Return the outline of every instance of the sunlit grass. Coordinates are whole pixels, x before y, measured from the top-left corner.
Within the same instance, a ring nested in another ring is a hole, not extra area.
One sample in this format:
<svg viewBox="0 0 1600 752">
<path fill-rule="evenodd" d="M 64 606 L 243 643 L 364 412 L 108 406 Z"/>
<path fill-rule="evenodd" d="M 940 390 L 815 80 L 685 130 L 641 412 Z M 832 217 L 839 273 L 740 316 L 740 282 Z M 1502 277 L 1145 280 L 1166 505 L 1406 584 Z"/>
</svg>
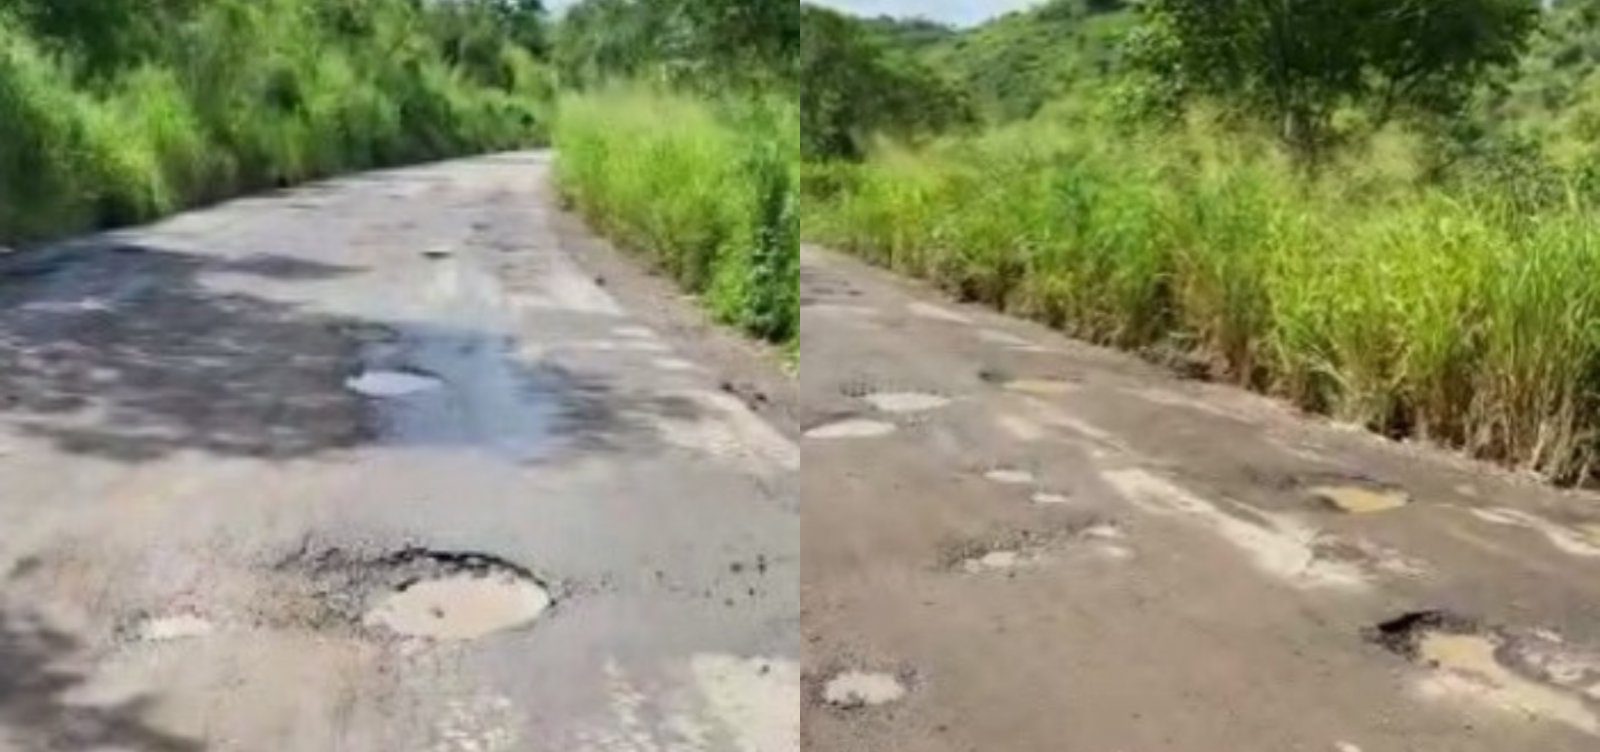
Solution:
<svg viewBox="0 0 1600 752">
<path fill-rule="evenodd" d="M 418 8 L 399 1 L 364 4 L 362 20 L 371 28 L 359 36 L 330 27 L 321 0 L 218 1 L 200 6 L 191 22 L 168 30 L 170 36 L 139 65 L 91 78 L 69 52 L 31 38 L 21 24 L 0 14 L 0 230 L 0 242 L 28 241 L 103 226 L 146 220 L 191 205 L 250 190 L 285 185 L 350 170 L 542 143 L 550 83 L 540 65 L 518 49 L 505 52 L 506 86 L 488 86 L 449 64 L 418 27 Z"/>
<path fill-rule="evenodd" d="M 774 342 L 792 339 L 798 330 L 798 236 L 797 191 L 798 119 L 792 104 L 779 101 L 719 103 L 637 89 L 618 89 L 564 97 L 559 104 L 555 135 L 558 180 L 564 192 L 600 228 L 630 248 L 646 253 L 689 291 L 703 295 L 707 305 L 721 319 Z"/>
<path fill-rule="evenodd" d="M 908 273 L 929 278 L 954 293 L 1035 317 L 1091 340 L 1133 349 L 1156 344 L 1181 347 L 1209 362 L 1217 375 L 1391 435 L 1418 435 L 1563 480 L 1586 475 L 1595 455 L 1600 408 L 1600 220 L 1579 196 L 1536 207 L 1496 185 L 1448 190 L 1409 178 L 1402 150 L 1375 149 L 1310 179 L 1278 156 L 1271 143 L 1194 128 L 1159 134 L 1124 132 L 1085 120 L 1048 117 L 974 136 L 949 139 L 916 153 L 884 149 L 866 164 L 807 167 L 806 230 L 815 239 Z"/>
</svg>

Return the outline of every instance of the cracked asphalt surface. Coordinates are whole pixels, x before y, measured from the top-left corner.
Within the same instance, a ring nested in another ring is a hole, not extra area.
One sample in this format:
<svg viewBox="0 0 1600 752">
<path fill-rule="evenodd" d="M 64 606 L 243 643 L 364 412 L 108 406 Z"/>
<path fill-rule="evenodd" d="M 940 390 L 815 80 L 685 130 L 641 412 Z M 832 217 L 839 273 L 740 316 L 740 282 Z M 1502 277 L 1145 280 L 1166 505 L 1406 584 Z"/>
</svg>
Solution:
<svg viewBox="0 0 1600 752">
<path fill-rule="evenodd" d="M 779 370 L 705 357 L 707 330 L 674 325 L 660 310 L 687 310 L 684 300 L 645 297 L 651 283 L 617 278 L 595 239 L 556 206 L 545 152 L 495 156 L 343 178 L 187 213 L 158 224 L 81 239 L 0 260 L 0 750 L 569 752 L 794 751 L 798 732 L 798 450 L 781 423 L 756 414 L 725 386 L 724 371 Z M 447 581 L 439 605 L 405 606 L 463 629 L 520 619 L 512 628 L 468 640 L 403 637 L 364 615 L 430 573 L 467 579 L 458 603 Z M 489 576 L 541 586 L 510 605 L 471 578 Z"/>
<path fill-rule="evenodd" d="M 1090 347 L 1039 326 L 948 300 L 928 288 L 839 255 L 808 248 L 802 253 L 804 486 L 802 509 L 804 680 L 803 746 L 815 750 L 1195 752 L 1556 752 L 1600 749 L 1600 514 L 1592 494 L 1556 490 L 1425 447 L 1392 443 L 1230 387 L 1191 381 L 1129 355 Z"/>
</svg>

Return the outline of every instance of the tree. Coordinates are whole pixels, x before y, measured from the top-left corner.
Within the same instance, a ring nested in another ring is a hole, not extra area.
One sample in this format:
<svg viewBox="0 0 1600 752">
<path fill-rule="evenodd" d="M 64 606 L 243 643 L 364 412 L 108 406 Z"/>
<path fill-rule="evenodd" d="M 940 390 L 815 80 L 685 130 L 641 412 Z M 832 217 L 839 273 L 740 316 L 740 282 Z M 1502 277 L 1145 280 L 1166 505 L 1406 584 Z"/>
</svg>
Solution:
<svg viewBox="0 0 1600 752">
<path fill-rule="evenodd" d="M 33 33 L 51 44 L 80 58 L 93 73 L 102 75 L 133 67 L 162 49 L 163 30 L 177 26 L 177 20 L 191 15 L 200 4 L 200 0 L 0 0 L 0 15 L 14 14 L 26 24 Z"/>
<path fill-rule="evenodd" d="M 874 132 L 888 132 L 904 136 L 943 128 L 971 119 L 971 109 L 955 89 L 924 66 L 905 56 L 891 54 L 862 23 L 833 12 L 807 5 L 803 8 L 800 64 L 802 147 L 806 157 L 855 159 L 862 155 L 864 137 Z"/>
<path fill-rule="evenodd" d="M 684 86 L 697 86 L 717 90 L 729 86 L 791 86 L 794 79 L 794 63 L 799 42 L 799 6 L 791 0 L 584 0 L 568 10 L 555 45 L 555 60 L 569 85 L 586 86 L 611 78 L 649 77 Z"/>
<path fill-rule="evenodd" d="M 1515 62 L 1538 20 L 1538 0 L 1147 0 L 1141 7 L 1145 22 L 1135 41 L 1136 56 L 1180 97 L 1209 96 L 1271 121 L 1280 137 L 1300 155 L 1313 161 L 1334 141 L 1333 117 L 1342 108 L 1363 108 L 1378 125 L 1402 115 L 1458 112 L 1487 73 Z"/>
</svg>

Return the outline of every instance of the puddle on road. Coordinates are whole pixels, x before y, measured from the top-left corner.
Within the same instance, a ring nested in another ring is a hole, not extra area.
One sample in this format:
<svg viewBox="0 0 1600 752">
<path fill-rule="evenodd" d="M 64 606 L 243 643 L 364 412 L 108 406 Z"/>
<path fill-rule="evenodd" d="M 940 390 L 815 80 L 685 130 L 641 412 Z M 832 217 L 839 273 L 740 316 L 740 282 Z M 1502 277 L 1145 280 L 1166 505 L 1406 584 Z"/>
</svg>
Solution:
<svg viewBox="0 0 1600 752">
<path fill-rule="evenodd" d="M 418 372 L 399 370 L 369 370 L 347 379 L 345 384 L 348 389 L 364 396 L 379 398 L 389 398 L 406 396 L 440 388 L 444 384 L 441 380 L 432 376 Z"/>
<path fill-rule="evenodd" d="M 933 394 L 916 392 L 883 392 L 864 395 L 863 399 L 880 411 L 892 413 L 906 413 L 928 411 L 946 406 L 951 402 L 948 398 Z"/>
<path fill-rule="evenodd" d="M 1054 492 L 1042 492 L 1035 492 L 1031 497 L 1031 501 L 1036 504 L 1043 505 L 1056 505 L 1067 504 L 1071 502 L 1070 497 L 1066 494 Z"/>
<path fill-rule="evenodd" d="M 1335 509 L 1350 514 L 1368 514 L 1382 512 L 1400 508 L 1410 503 L 1410 496 L 1404 491 L 1398 489 L 1355 486 L 1319 486 L 1309 489 L 1312 496 Z"/>
<path fill-rule="evenodd" d="M 839 673 L 826 682 L 822 690 L 822 698 L 825 703 L 836 708 L 850 710 L 879 706 L 901 700 L 907 693 L 905 685 L 894 674 L 851 670 Z"/>
<path fill-rule="evenodd" d="M 445 640 L 472 640 L 494 633 L 532 624 L 553 602 L 546 590 L 531 580 L 509 571 L 492 571 L 485 573 L 460 572 L 407 584 L 383 599 L 365 615 L 364 622 L 369 626 L 382 627 L 402 636 Z"/>
<path fill-rule="evenodd" d="M 608 412 L 592 404 L 591 393 L 567 371 L 522 360 L 515 338 L 496 332 L 416 325 L 388 332 L 382 339 L 361 342 L 361 370 L 344 383 L 348 389 L 373 399 L 367 404 L 369 429 L 379 443 L 412 446 L 477 446 L 510 454 L 521 460 L 531 460 L 555 449 L 560 436 L 606 418 Z"/>
<path fill-rule="evenodd" d="M 1582 696 L 1559 684 L 1553 684 L 1548 676 L 1529 676 L 1529 657 L 1539 651 L 1529 649 L 1528 639 L 1481 627 L 1465 617 L 1442 611 L 1423 611 L 1406 614 L 1370 629 L 1367 638 L 1414 662 L 1434 670 L 1421 686 L 1428 697 L 1467 699 L 1530 718 L 1562 723 L 1592 735 L 1600 735 L 1600 721 Z"/>
<path fill-rule="evenodd" d="M 805 433 L 806 438 L 823 439 L 871 438 L 885 436 L 894 432 L 897 428 L 891 423 L 866 419 L 847 419 L 812 428 Z"/>
</svg>

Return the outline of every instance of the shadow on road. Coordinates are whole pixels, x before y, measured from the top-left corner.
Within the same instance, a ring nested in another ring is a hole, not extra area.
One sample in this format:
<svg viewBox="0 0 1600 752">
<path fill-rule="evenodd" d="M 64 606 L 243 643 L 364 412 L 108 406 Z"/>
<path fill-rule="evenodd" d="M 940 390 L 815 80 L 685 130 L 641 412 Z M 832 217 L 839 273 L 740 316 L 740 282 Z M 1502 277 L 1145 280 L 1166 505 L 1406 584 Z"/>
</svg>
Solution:
<svg viewBox="0 0 1600 752">
<path fill-rule="evenodd" d="M 85 682 L 86 677 L 68 665 L 81 649 L 74 637 L 54 630 L 33 619 L 21 619 L 0 612 L 0 743 L 9 742 L 20 752 L 80 752 L 84 750 L 115 749 L 137 752 L 199 752 L 205 748 L 200 742 L 167 733 L 149 725 L 144 719 L 151 700 L 147 697 L 138 697 L 106 705 L 86 705 L 68 700 L 71 693 Z"/>
<path fill-rule="evenodd" d="M 351 445 L 360 440 L 360 403 L 333 378 L 352 354 L 338 319 L 301 312 L 293 306 L 248 295 L 210 291 L 199 282 L 201 272 L 222 272 L 292 281 L 325 279 L 358 271 L 289 257 L 263 256 L 225 260 L 136 246 L 118 246 L 29 261 L 0 271 L 0 408 L 24 433 L 49 439 L 63 450 L 131 461 L 152 459 L 180 449 L 199 449 L 223 454 L 285 458 Z"/>
<path fill-rule="evenodd" d="M 529 367 L 515 362 L 506 336 L 437 326 L 427 322 L 383 322 L 336 316 L 279 300 L 235 291 L 251 278 L 282 285 L 333 281 L 364 271 L 280 254 L 229 259 L 151 247 L 107 244 L 66 253 L 35 255 L 0 263 L 0 420 L 24 436 L 45 439 L 62 451 L 128 462 L 152 461 L 183 450 L 268 459 L 294 459 L 375 442 L 419 446 L 494 446 L 537 457 L 537 444 L 560 440 L 590 450 L 614 449 L 628 431 L 627 417 L 648 414 L 682 417 L 694 407 L 682 401 L 618 394 L 602 379 L 547 366 Z M 373 400 L 351 391 L 345 382 L 365 368 L 421 369 L 441 376 L 447 388 L 439 394 L 406 400 Z M 204 282 L 219 275 L 242 282 L 221 290 Z"/>
</svg>

